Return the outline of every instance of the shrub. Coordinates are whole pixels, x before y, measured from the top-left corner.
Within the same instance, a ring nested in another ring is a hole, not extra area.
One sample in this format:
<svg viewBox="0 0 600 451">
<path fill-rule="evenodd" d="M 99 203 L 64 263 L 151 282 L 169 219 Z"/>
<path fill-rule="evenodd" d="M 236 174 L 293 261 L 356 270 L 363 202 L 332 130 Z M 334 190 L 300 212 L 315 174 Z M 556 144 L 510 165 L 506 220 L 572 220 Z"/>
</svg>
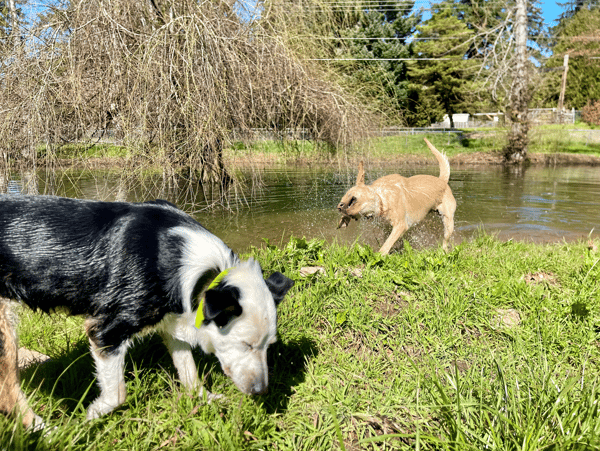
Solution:
<svg viewBox="0 0 600 451">
<path fill-rule="evenodd" d="M 582 108 L 581 117 L 582 121 L 588 124 L 593 125 L 600 125 L 600 100 L 591 101 L 589 100 L 587 104 Z"/>
</svg>

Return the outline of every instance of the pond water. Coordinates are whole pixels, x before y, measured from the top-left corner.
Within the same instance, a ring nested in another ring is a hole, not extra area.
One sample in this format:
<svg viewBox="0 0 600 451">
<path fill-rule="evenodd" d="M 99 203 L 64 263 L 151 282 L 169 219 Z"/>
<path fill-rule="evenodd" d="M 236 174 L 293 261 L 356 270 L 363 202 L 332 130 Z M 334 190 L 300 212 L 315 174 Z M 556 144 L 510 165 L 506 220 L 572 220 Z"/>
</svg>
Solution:
<svg viewBox="0 0 600 451">
<path fill-rule="evenodd" d="M 175 187 L 165 184 L 160 177 L 137 178 L 117 170 L 77 171 L 38 173 L 37 177 L 17 176 L 4 186 L 4 190 L 15 192 L 40 192 L 80 198 L 139 201 L 162 198 L 172 201 L 190 213 L 207 228 L 220 237 L 237 252 L 246 252 L 252 246 L 262 247 L 265 239 L 274 245 L 286 244 L 291 236 L 324 239 L 343 243 L 362 242 L 378 248 L 388 234 L 376 221 L 352 221 L 346 229 L 336 229 L 339 218 L 336 206 L 344 192 L 355 183 L 356 168 L 310 165 L 244 169 L 235 172 L 241 184 L 219 201 L 216 196 L 193 185 L 182 183 Z M 521 169 L 492 166 L 466 166 L 452 169 L 450 184 L 457 202 L 454 243 L 469 239 L 481 229 L 498 235 L 500 239 L 529 240 L 539 242 L 567 241 L 600 235 L 600 169 L 596 167 L 574 166 L 546 167 L 537 166 Z M 415 248 L 440 245 L 443 228 L 439 217 L 432 213 L 420 224 L 406 234 L 405 238 Z M 438 175 L 438 166 L 375 165 L 367 164 L 367 184 L 384 174 L 397 173 L 408 176 L 420 173 Z"/>
</svg>

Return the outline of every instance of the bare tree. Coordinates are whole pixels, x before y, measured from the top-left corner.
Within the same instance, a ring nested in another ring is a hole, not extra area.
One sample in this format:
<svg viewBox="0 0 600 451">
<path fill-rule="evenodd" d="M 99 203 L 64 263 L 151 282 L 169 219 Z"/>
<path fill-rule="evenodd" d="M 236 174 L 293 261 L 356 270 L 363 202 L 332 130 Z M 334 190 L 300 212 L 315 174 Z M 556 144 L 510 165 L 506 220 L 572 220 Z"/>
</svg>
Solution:
<svg viewBox="0 0 600 451">
<path fill-rule="evenodd" d="M 362 109 L 333 83 L 325 81 L 318 69 L 301 62 L 278 37 L 265 31 L 258 23 L 241 20 L 236 14 L 233 0 L 208 1 L 186 0 L 81 0 L 53 10 L 34 30 L 28 42 L 4 56 L 4 88 L 0 93 L 0 149 L 14 160 L 31 161 L 31 148 L 37 155 L 42 144 L 48 162 L 55 161 L 55 150 L 63 144 L 88 140 L 92 132 L 117 128 L 125 144 L 136 152 L 135 162 L 158 165 L 174 172 L 187 171 L 205 181 L 226 181 L 229 175 L 223 166 L 222 149 L 234 132 L 249 134 L 255 128 L 305 128 L 318 140 L 333 146 L 349 145 L 362 135 L 365 125 Z"/>
<path fill-rule="evenodd" d="M 510 130 L 508 136 L 508 142 L 503 150 L 505 161 L 512 163 L 519 163 L 525 160 L 527 155 L 528 135 L 529 124 L 528 115 L 528 104 L 530 97 L 527 72 L 527 5 L 526 0 L 517 0 L 515 39 L 516 43 L 516 57 L 515 72 L 510 97 L 510 105 L 508 111 Z"/>
<path fill-rule="evenodd" d="M 499 108 L 504 110 L 509 130 L 507 142 L 503 149 L 505 161 L 515 163 L 525 161 L 527 157 L 528 133 L 529 126 L 528 107 L 532 89 L 529 83 L 530 72 L 532 68 L 529 57 L 528 39 L 539 38 L 540 42 L 546 39 L 539 8 L 532 2 L 529 7 L 526 0 L 517 0 L 515 5 L 492 4 L 482 3 L 479 24 L 475 24 L 477 32 L 473 39 L 473 57 L 479 58 L 481 62 L 478 78 L 482 81 L 482 86 Z M 504 14 L 501 20 L 488 20 L 488 17 L 501 17 L 497 11 L 488 11 L 487 8 L 502 8 Z"/>
</svg>

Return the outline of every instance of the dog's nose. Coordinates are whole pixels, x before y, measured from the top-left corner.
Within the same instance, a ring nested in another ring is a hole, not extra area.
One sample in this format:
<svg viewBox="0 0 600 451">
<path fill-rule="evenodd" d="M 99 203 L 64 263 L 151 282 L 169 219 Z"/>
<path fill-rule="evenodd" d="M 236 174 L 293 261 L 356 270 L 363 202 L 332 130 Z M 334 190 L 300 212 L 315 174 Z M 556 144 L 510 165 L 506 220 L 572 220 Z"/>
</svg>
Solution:
<svg viewBox="0 0 600 451">
<path fill-rule="evenodd" d="M 250 394 L 255 395 L 262 395 L 267 393 L 268 391 L 268 385 L 265 383 L 261 381 L 256 381 L 250 390 Z"/>
<path fill-rule="evenodd" d="M 345 206 L 343 202 L 340 202 L 337 207 L 340 212 L 343 210 L 344 206 Z"/>
</svg>

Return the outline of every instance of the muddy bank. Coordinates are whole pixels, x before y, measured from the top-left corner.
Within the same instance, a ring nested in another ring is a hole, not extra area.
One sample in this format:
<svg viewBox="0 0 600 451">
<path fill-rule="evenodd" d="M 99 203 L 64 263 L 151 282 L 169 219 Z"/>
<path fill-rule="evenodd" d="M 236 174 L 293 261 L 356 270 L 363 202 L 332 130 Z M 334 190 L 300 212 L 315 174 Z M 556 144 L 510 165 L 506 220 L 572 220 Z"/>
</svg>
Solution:
<svg viewBox="0 0 600 451">
<path fill-rule="evenodd" d="M 293 165 L 329 164 L 334 165 L 344 164 L 355 165 L 361 160 L 367 161 L 373 164 L 386 163 L 393 161 L 409 165 L 424 165 L 435 164 L 435 161 L 431 155 L 416 155 L 406 154 L 381 156 L 367 155 L 335 155 L 311 157 L 302 156 L 294 157 L 276 154 L 265 154 L 261 153 L 237 155 L 229 155 L 225 153 L 224 158 L 225 167 L 256 167 L 286 164 Z M 63 169 L 69 168 L 82 169 L 115 169 L 127 167 L 143 167 L 144 163 L 121 157 L 107 157 L 103 158 L 71 159 L 56 160 L 53 166 Z M 600 166 L 600 156 L 563 153 L 546 154 L 542 153 L 529 153 L 530 164 L 537 165 L 579 165 Z M 451 166 L 474 165 L 504 165 L 502 154 L 497 152 L 470 152 L 453 156 L 449 158 Z"/>
<path fill-rule="evenodd" d="M 581 165 L 600 166 L 600 157 L 591 155 L 587 155 L 563 153 L 555 153 L 551 154 L 539 153 L 529 153 L 528 156 L 530 164 L 541 165 Z M 450 158 L 451 165 L 471 165 L 482 164 L 499 165 L 504 164 L 502 153 L 490 152 L 475 152 L 471 153 L 460 154 Z"/>
<path fill-rule="evenodd" d="M 436 164 L 435 159 L 430 155 L 416 155 L 406 154 L 379 156 L 369 155 L 350 155 L 312 158 L 306 157 L 291 158 L 275 154 L 249 154 L 241 156 L 224 156 L 225 164 L 233 166 L 266 166 L 278 164 L 303 165 L 318 164 L 341 164 L 355 165 L 362 160 L 367 161 L 373 164 L 381 163 L 398 162 L 409 165 L 423 165 Z M 591 155 L 585 155 L 562 153 L 549 154 L 529 153 L 529 164 L 540 165 L 581 165 L 600 166 L 600 157 Z M 449 158 L 450 164 L 454 166 L 469 165 L 500 165 L 504 164 L 502 153 L 492 152 L 471 152 L 469 153 L 459 154 Z"/>
</svg>

